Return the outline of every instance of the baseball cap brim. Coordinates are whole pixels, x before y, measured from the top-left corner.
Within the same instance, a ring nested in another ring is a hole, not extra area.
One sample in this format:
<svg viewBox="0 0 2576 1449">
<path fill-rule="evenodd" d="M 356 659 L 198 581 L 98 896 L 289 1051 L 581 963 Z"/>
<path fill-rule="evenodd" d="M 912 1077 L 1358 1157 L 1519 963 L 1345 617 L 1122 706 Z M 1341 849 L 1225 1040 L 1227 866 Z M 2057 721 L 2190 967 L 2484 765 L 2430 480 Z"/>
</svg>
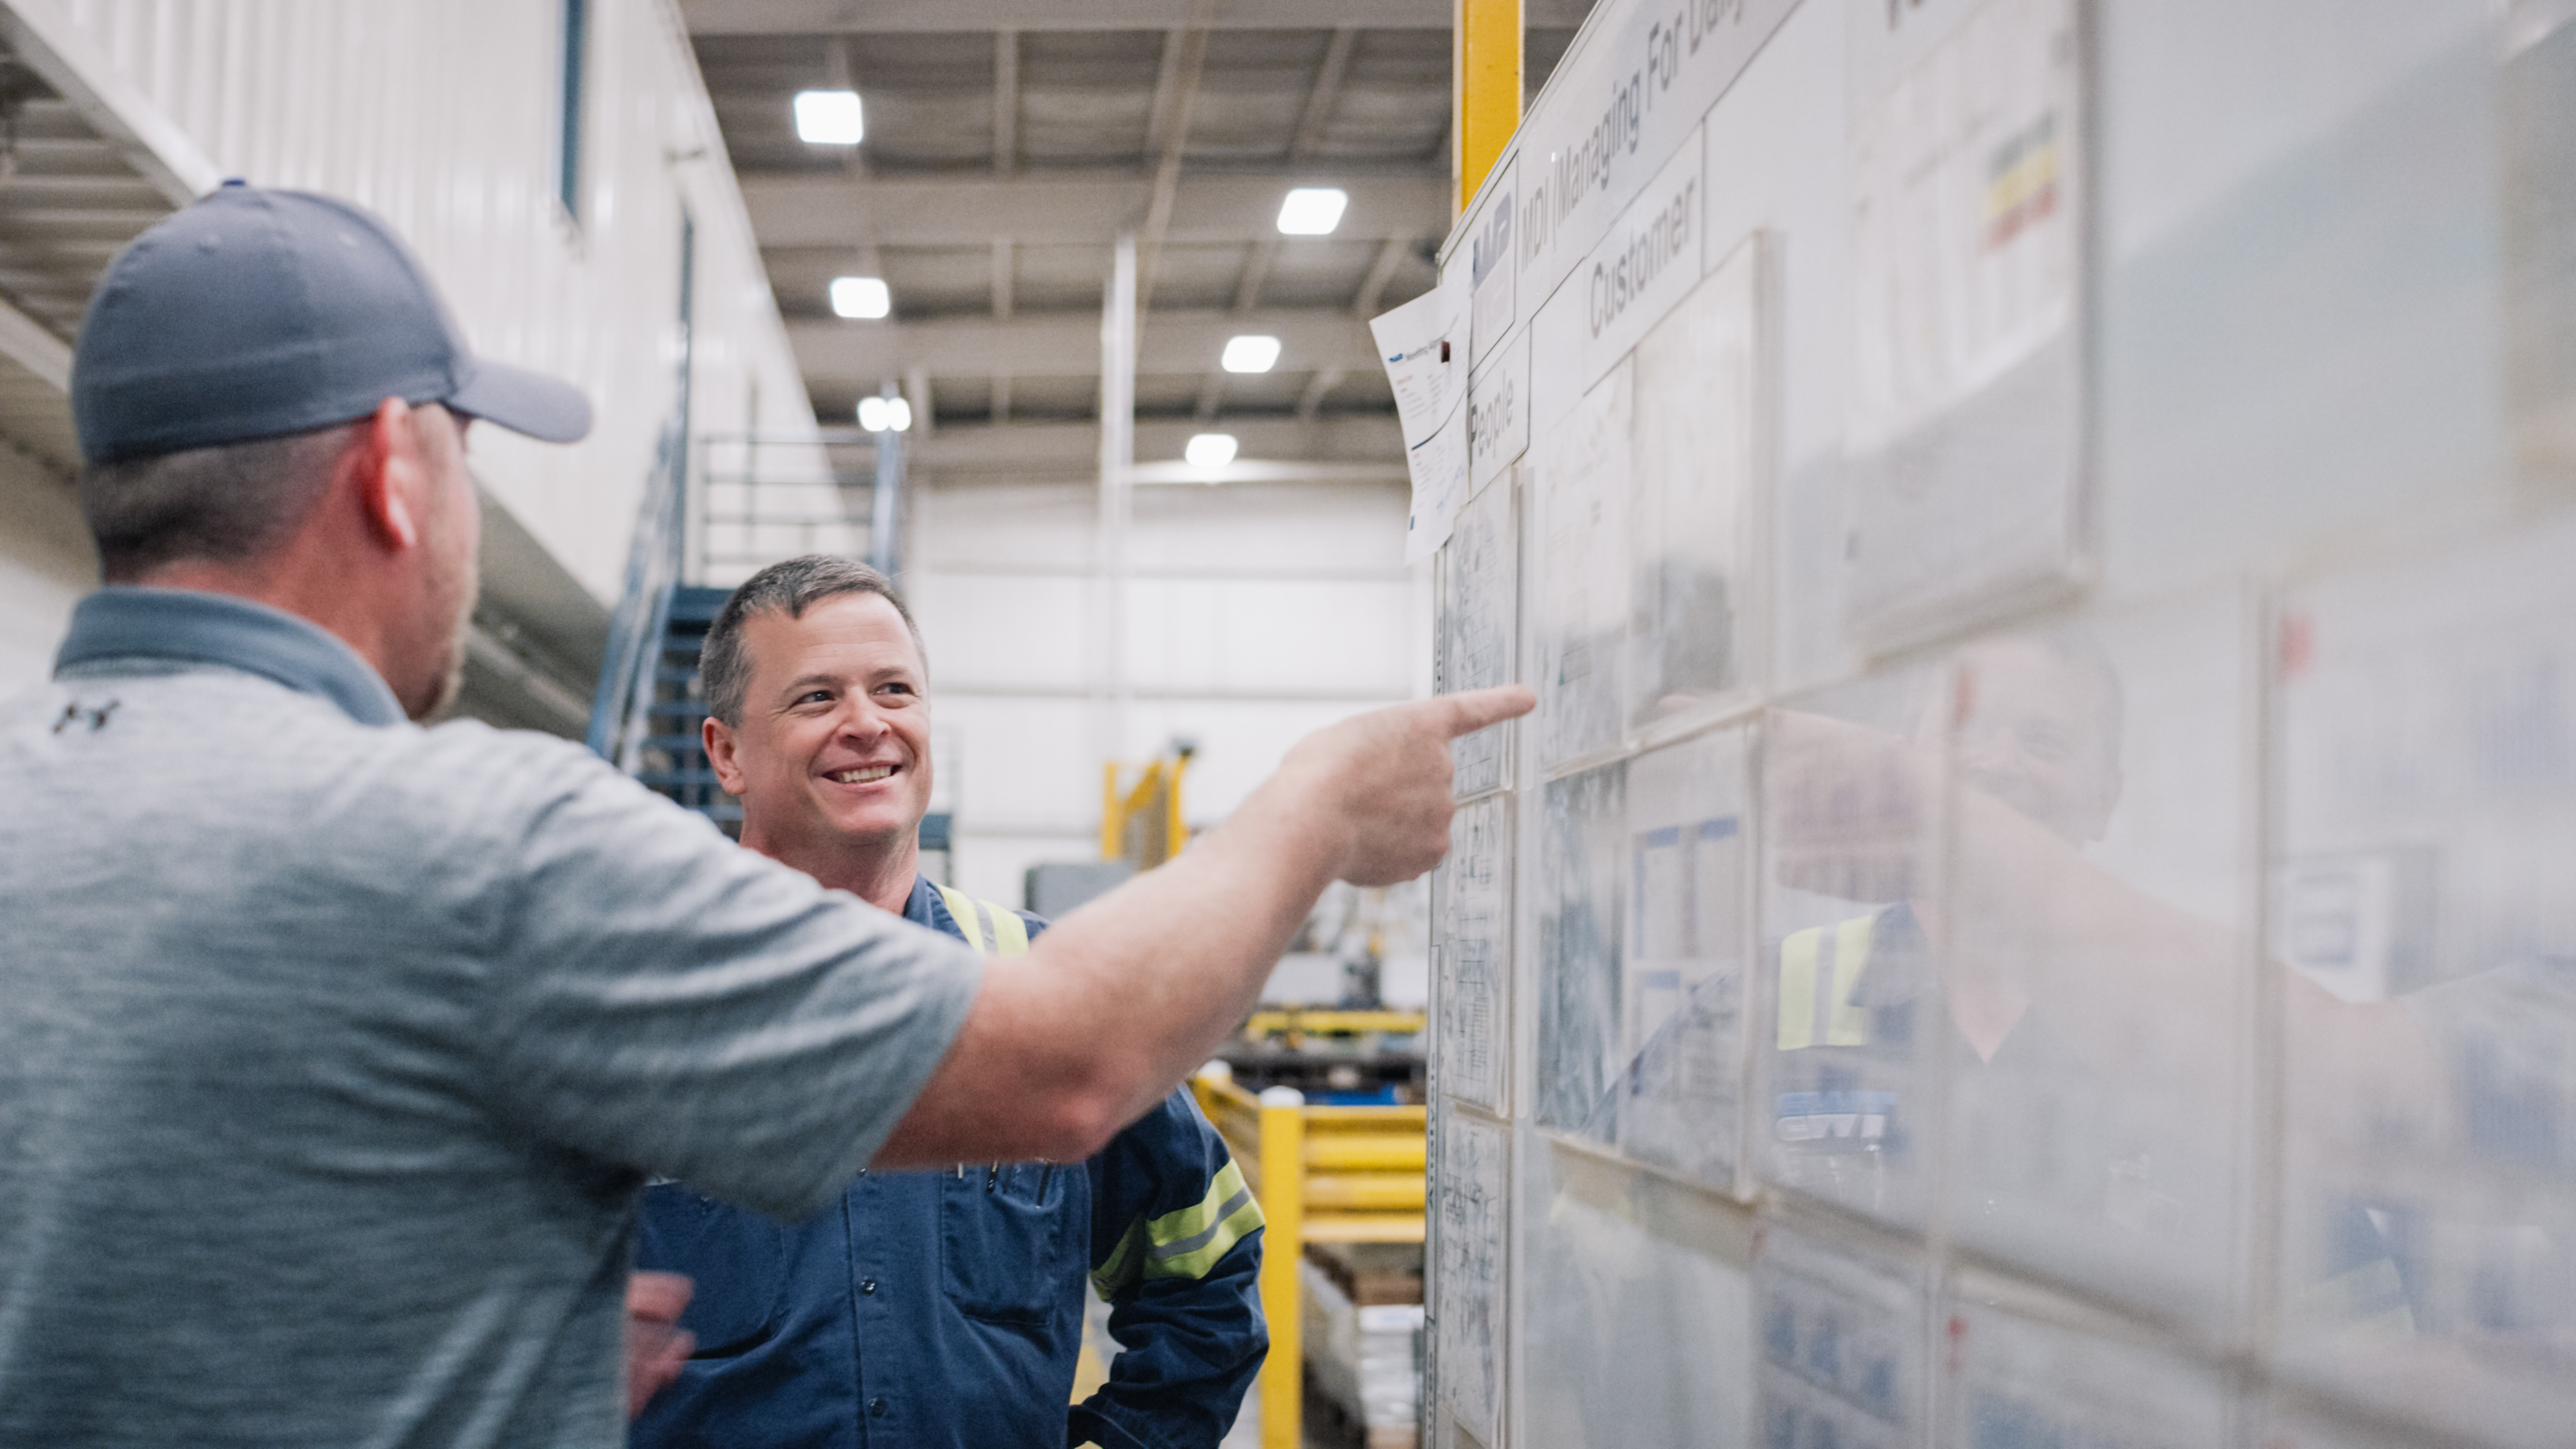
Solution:
<svg viewBox="0 0 2576 1449">
<path fill-rule="evenodd" d="M 592 425 L 592 408 L 584 395 L 569 383 L 531 371 L 477 359 L 463 384 L 442 401 L 456 410 L 544 442 L 569 443 L 585 437 Z"/>
</svg>

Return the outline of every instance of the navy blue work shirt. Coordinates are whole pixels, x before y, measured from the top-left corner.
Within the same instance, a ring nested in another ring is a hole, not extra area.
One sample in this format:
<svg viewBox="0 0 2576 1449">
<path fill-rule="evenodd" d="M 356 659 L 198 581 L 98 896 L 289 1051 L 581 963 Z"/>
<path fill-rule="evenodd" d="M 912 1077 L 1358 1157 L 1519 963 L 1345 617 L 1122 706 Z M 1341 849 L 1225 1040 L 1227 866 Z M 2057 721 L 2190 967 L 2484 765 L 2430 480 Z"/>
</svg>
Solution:
<svg viewBox="0 0 2576 1449">
<path fill-rule="evenodd" d="M 1268 1349 L 1257 1293 L 1261 1218 L 1222 1139 L 1182 1089 L 1081 1165 L 967 1163 L 944 1171 L 862 1172 L 832 1210 L 790 1226 L 666 1183 L 644 1194 L 638 1268 L 689 1274 L 696 1292 L 680 1323 L 698 1342 L 681 1378 L 656 1396 L 631 1429 L 633 1449 L 918 1449 L 1097 1443 L 1107 1449 L 1213 1449 L 1227 1430 Z M 1086 1270 L 1111 1306 L 1110 1331 L 1122 1346 L 1106 1384 L 1080 1405 L 1069 1404 L 1080 1348 Z M 905 918 L 971 941 L 931 882 L 917 879 Z M 1045 922 L 1022 914 L 1032 938 Z"/>
</svg>

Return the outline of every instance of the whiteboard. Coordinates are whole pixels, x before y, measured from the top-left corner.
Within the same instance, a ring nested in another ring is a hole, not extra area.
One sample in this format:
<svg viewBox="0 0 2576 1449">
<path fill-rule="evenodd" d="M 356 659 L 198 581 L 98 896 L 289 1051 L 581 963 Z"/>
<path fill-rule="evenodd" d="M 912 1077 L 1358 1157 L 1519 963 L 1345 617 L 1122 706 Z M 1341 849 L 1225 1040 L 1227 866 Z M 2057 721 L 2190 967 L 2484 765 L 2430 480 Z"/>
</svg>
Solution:
<svg viewBox="0 0 2576 1449">
<path fill-rule="evenodd" d="M 1776 1225 L 1764 1228 L 1753 1271 L 1760 1443 L 1806 1449 L 1902 1449 L 1917 1442 L 1926 1419 L 1922 1356 L 1926 1310 L 1919 1281 L 1908 1268 L 1851 1243 L 1816 1237 Z"/>
<path fill-rule="evenodd" d="M 2087 1449 L 2200 1449 L 2229 1442 L 2231 1397 L 2218 1373 L 2153 1345 L 2061 1321 L 2048 1321 L 1963 1297 L 1953 1300 L 1945 1330 L 1942 1449 L 2025 1449 L 2034 1445 L 2080 1445 Z"/>
<path fill-rule="evenodd" d="M 1744 1442 L 1751 1422 L 1751 1289 L 1744 1241 L 1726 1219 L 1699 1209 L 1686 1189 L 1526 1130 L 1522 1134 L 1515 1336 L 1521 1349 L 1514 1387 L 1521 1411 L 1521 1442 L 1567 1449 Z"/>
<path fill-rule="evenodd" d="M 1508 1133 L 1501 1124 L 1443 1105 L 1436 1116 L 1440 1157 L 1432 1210 L 1436 1214 L 1435 1251 L 1429 1286 L 1439 1408 L 1480 1445 L 1499 1445 L 1503 1394 L 1509 1182 L 1507 1169 Z"/>
<path fill-rule="evenodd" d="M 2086 158 L 2077 0 L 1985 0 L 1947 35 L 1883 82 L 1871 36 L 1916 22 L 1902 8 L 1857 5 L 1850 235 L 1852 368 L 1845 424 L 1846 463 L 1852 506 L 1850 628 L 1865 644 L 1892 646 L 2071 581 L 2082 527 L 2084 383 L 2079 309 Z"/>
<path fill-rule="evenodd" d="M 1491 796 L 1460 806 L 1451 823 L 1451 849 L 1439 872 L 1439 977 L 1434 1027 L 1435 1073 L 1442 1092 L 1492 1111 L 1501 1111 L 1508 1077 L 1511 879 L 1515 855 L 1510 798 Z"/>
<path fill-rule="evenodd" d="M 1739 700 L 1753 675 L 1752 647 L 1760 636 L 1759 581 L 1752 575 L 1754 502 L 1763 455 L 1760 367 L 1766 247 L 1759 236 L 1739 242 L 1725 260 L 1636 345 L 1628 643 L 1627 724 L 1633 734 Z"/>
<path fill-rule="evenodd" d="M 1487 488 L 1461 510 L 1440 565 L 1439 686 L 1444 693 L 1481 689 L 1514 682 L 1518 672 L 1518 539 L 1515 527 L 1517 491 L 1506 485 Z M 1506 721 L 1459 739 L 1453 747 L 1455 792 L 1461 799 L 1501 787 L 1515 724 Z"/>
<path fill-rule="evenodd" d="M 1617 747 L 1623 724 L 1621 665 L 1628 610 L 1627 531 L 1623 516 L 1630 489 L 1633 371 L 1623 363 L 1589 390 L 1569 415 L 1534 439 L 1531 455 L 1536 459 L 1538 604 L 1536 621 L 1539 758 L 1544 769 Z"/>
<path fill-rule="evenodd" d="M 1732 1191 L 1742 1152 L 1746 1013 L 1745 956 L 1751 933 L 1752 827 L 1749 734 L 1740 729 L 1717 732 L 1637 756 L 1628 766 L 1630 893 L 1617 1132 L 1622 1150 L 1722 1190 Z"/>
<path fill-rule="evenodd" d="M 1615 1141 L 1618 1098 L 1612 1091 L 1622 1020 L 1622 864 L 1628 847 L 1623 766 L 1613 765 L 1550 782 L 1540 793 L 1538 870 L 1527 886 L 1535 917 L 1534 1003 L 1536 1008 L 1533 1114 L 1538 1122 L 1606 1142 Z"/>
<path fill-rule="evenodd" d="M 2283 1302 L 2292 1359 L 2363 1400 L 2481 1430 L 2496 1444 L 2543 1444 L 2576 1414 L 2576 1020 L 2576 903 L 2565 883 L 2576 854 L 2576 578 L 2567 567 L 2576 527 L 2565 523 L 2387 568 L 2322 580 L 2289 596 L 2280 621 L 2281 865 L 2269 938 L 2302 982 L 2286 1020 Z"/>
</svg>

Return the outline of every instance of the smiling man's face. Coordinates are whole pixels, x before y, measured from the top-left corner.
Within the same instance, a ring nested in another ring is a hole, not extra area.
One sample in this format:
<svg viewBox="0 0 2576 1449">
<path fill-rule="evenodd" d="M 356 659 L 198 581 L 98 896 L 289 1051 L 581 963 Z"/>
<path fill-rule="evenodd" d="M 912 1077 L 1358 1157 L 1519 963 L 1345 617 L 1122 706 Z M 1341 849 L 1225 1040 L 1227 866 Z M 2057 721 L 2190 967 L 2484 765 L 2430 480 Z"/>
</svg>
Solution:
<svg viewBox="0 0 2576 1449">
<path fill-rule="evenodd" d="M 859 850 L 913 852 L 918 825 L 928 808 L 932 780 L 925 662 L 909 628 L 892 603 L 875 594 L 852 593 L 821 600 L 796 618 L 774 609 L 746 618 L 741 638 L 752 666 L 738 727 L 710 721 L 709 753 L 723 788 L 743 799 L 745 844 L 820 875 L 826 862 Z"/>
</svg>

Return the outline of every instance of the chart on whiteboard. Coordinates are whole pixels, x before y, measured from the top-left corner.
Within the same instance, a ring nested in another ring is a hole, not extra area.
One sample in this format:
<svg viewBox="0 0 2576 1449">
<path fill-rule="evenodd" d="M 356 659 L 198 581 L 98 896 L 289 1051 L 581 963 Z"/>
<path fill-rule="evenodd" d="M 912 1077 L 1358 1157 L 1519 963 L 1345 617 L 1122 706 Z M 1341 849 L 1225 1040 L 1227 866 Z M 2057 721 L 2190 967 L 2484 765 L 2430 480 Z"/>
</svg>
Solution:
<svg viewBox="0 0 2576 1449">
<path fill-rule="evenodd" d="M 1891 644 L 2064 582 L 2076 563 L 2084 404 L 2078 305 L 2084 159 L 2075 0 L 1992 0 L 1858 112 L 1852 144 L 1852 366 L 1845 439 L 1853 511 L 1848 599 L 1852 632 L 1867 643 Z"/>
<path fill-rule="evenodd" d="M 1432 1277 L 1432 1313 L 1440 1373 L 1438 1395 L 1458 1424 L 1483 1444 L 1497 1443 L 1496 1426 L 1501 1416 L 1503 1320 L 1508 1186 L 1505 1131 L 1501 1126 L 1458 1111 L 1443 1111 L 1440 1123 L 1440 1168 L 1436 1201 L 1438 1251 Z"/>
<path fill-rule="evenodd" d="M 1441 690 L 1455 692 L 1508 684 L 1516 677 L 1518 565 L 1514 490 L 1505 482 L 1490 485 L 1461 511 L 1443 558 L 1441 578 Z M 1463 737 L 1454 746 L 1454 791 L 1462 799 L 1501 787 L 1514 723 L 1507 721 Z"/>
<path fill-rule="evenodd" d="M 1491 796 L 1461 806 L 1452 819 L 1450 852 L 1441 869 L 1440 972 L 1436 1045 L 1441 1091 L 1499 1112 L 1506 1078 L 1509 962 L 1509 886 L 1513 856 L 1510 803 L 1507 797 Z"/>
</svg>

